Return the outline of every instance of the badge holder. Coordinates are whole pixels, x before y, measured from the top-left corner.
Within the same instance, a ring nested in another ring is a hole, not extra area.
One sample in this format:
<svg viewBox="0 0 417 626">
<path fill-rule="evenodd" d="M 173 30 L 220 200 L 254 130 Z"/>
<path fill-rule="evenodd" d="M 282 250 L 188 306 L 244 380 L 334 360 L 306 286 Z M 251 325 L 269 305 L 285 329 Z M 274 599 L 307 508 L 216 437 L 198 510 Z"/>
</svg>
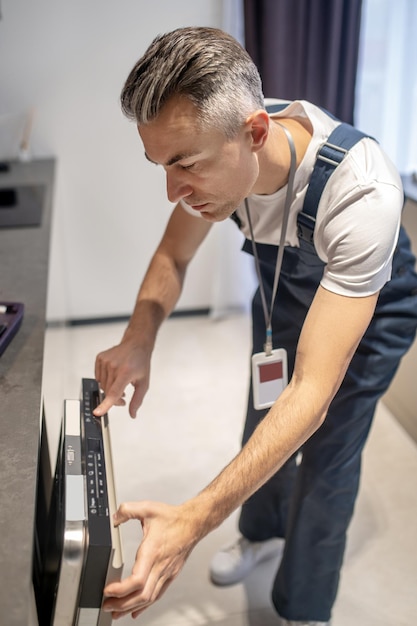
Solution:
<svg viewBox="0 0 417 626">
<path fill-rule="evenodd" d="M 271 407 L 288 384 L 287 352 L 284 348 L 272 350 L 270 356 L 263 352 L 252 355 L 252 376 L 254 407 L 257 410 Z"/>
</svg>

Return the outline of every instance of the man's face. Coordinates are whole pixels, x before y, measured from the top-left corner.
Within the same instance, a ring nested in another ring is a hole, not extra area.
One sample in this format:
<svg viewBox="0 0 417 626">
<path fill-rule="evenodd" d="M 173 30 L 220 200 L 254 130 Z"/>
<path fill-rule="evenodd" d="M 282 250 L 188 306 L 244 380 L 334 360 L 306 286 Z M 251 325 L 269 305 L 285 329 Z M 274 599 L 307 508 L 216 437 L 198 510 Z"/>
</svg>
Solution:
<svg viewBox="0 0 417 626">
<path fill-rule="evenodd" d="M 235 139 L 228 141 L 220 130 L 212 129 L 201 130 L 194 105 L 186 98 L 175 97 L 166 104 L 157 118 L 150 123 L 139 125 L 138 130 L 144 146 L 146 157 L 152 162 L 163 166 L 166 173 L 167 195 L 170 202 L 176 203 L 181 200 L 194 209 L 200 212 L 203 218 L 211 222 L 221 221 L 230 216 L 247 195 L 249 195 L 258 177 L 258 163 L 255 152 L 251 148 L 251 132 L 244 126 Z"/>
</svg>

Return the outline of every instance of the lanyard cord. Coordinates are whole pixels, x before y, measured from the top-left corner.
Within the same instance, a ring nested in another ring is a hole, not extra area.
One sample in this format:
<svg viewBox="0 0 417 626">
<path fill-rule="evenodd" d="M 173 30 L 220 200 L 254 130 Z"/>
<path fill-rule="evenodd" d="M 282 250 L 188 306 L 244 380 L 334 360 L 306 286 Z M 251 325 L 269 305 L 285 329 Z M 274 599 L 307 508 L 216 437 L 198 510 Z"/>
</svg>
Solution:
<svg viewBox="0 0 417 626">
<path fill-rule="evenodd" d="M 268 315 L 268 310 L 263 282 L 262 279 L 258 254 L 254 237 L 252 223 L 250 215 L 248 199 L 245 197 L 245 207 L 251 236 L 252 246 L 255 262 L 265 320 L 266 330 L 266 341 L 264 347 L 266 355 L 271 355 L 272 349 L 272 326 L 271 326 L 273 307 L 277 291 L 284 250 L 286 234 L 291 203 L 292 202 L 293 186 L 296 168 L 296 154 L 294 142 L 291 134 L 284 125 L 277 122 L 285 132 L 289 145 L 291 158 L 289 176 L 287 188 L 281 233 L 276 265 L 274 279 L 270 310 Z"/>
</svg>

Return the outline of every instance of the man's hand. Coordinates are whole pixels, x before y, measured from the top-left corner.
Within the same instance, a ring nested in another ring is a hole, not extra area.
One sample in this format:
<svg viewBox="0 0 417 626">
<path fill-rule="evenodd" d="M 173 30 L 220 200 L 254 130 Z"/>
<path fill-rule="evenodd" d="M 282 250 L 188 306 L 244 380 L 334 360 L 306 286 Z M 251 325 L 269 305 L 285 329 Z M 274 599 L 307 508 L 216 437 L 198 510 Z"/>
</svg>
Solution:
<svg viewBox="0 0 417 626">
<path fill-rule="evenodd" d="M 125 406 L 124 394 L 125 389 L 129 384 L 133 384 L 134 390 L 129 407 L 130 416 L 134 418 L 149 387 L 150 369 L 150 356 L 141 348 L 132 342 L 122 341 L 119 345 L 102 352 L 97 356 L 95 366 L 95 377 L 105 394 L 105 400 L 93 411 L 95 416 L 102 416 L 113 406 Z"/>
<path fill-rule="evenodd" d="M 122 581 L 109 584 L 103 591 L 106 598 L 103 606 L 105 611 L 111 612 L 114 619 L 130 613 L 135 618 L 158 599 L 180 572 L 191 551 L 197 542 L 190 515 L 187 505 L 173 506 L 161 503 L 145 501 L 125 503 L 120 506 L 114 517 L 114 524 L 118 525 L 128 520 L 135 519 L 140 520 L 143 531 L 143 538 L 137 552 L 131 575 Z"/>
</svg>

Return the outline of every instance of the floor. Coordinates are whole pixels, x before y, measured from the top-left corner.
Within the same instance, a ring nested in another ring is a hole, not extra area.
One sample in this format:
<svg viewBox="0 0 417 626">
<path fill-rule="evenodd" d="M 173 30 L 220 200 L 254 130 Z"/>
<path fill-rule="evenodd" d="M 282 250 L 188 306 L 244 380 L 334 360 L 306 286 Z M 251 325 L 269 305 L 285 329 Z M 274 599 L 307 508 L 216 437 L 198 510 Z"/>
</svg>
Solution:
<svg viewBox="0 0 417 626">
<path fill-rule="evenodd" d="M 249 319 L 243 312 L 215 320 L 208 317 L 172 317 L 161 330 L 154 354 L 151 387 L 136 420 L 130 418 L 125 408 L 113 408 L 110 413 L 118 501 L 148 499 L 178 503 L 191 496 L 207 484 L 239 449 L 247 386 L 247 366 L 249 350 Z M 365 452 L 361 488 L 350 532 L 339 592 L 333 615 L 333 626 L 415 626 L 417 617 L 417 488 L 417 446 L 381 403 Z M 280 626 L 269 599 L 269 590 L 275 562 L 262 565 L 242 584 L 227 588 L 218 588 L 210 584 L 207 573 L 212 554 L 221 546 L 236 536 L 236 513 L 197 546 L 177 579 L 161 599 L 134 622 L 128 616 L 117 621 L 121 626 L 137 622 L 147 626 Z M 78 398 L 81 377 L 93 377 L 95 354 L 120 340 L 125 324 L 113 323 L 63 328 L 50 327 L 47 331 L 44 393 L 49 437 L 52 452 L 56 444 L 64 398 Z M 122 526 L 126 573 L 130 571 L 140 538 L 140 523 L 132 521 Z"/>
</svg>

